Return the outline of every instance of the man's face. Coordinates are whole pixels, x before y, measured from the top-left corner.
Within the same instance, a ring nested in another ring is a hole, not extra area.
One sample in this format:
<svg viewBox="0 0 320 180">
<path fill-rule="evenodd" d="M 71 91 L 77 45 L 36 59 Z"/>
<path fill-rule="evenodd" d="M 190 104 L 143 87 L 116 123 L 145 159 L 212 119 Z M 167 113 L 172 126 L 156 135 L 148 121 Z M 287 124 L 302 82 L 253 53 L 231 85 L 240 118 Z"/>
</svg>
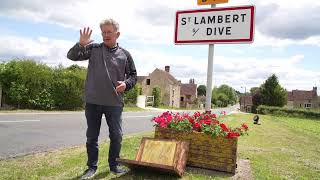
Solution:
<svg viewBox="0 0 320 180">
<path fill-rule="evenodd" d="M 115 46 L 117 42 L 117 38 L 119 37 L 120 33 L 121 32 L 116 32 L 113 26 L 111 25 L 103 25 L 101 28 L 101 32 L 104 44 L 108 47 L 113 47 Z"/>
</svg>

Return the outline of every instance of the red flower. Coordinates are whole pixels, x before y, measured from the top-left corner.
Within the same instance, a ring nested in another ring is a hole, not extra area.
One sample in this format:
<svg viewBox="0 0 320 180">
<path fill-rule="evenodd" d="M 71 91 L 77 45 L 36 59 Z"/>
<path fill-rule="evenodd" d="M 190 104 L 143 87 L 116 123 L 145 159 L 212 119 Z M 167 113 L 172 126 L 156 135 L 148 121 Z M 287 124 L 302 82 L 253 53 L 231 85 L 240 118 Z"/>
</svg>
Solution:
<svg viewBox="0 0 320 180">
<path fill-rule="evenodd" d="M 212 120 L 210 119 L 206 120 L 205 119 L 204 124 L 210 125 L 212 122 Z"/>
<path fill-rule="evenodd" d="M 165 122 L 161 122 L 160 125 L 160 127 L 165 128 L 167 127 L 167 124 Z"/>
<path fill-rule="evenodd" d="M 217 120 L 213 120 L 213 125 L 216 125 L 221 123 Z"/>
<path fill-rule="evenodd" d="M 229 132 L 229 130 L 225 124 L 221 123 L 220 126 L 224 132 Z"/>
<path fill-rule="evenodd" d="M 227 134 L 227 138 L 236 138 L 240 136 L 240 133 L 238 132 L 230 132 Z"/>
<path fill-rule="evenodd" d="M 198 130 L 196 131 L 200 130 L 201 126 L 200 124 L 196 122 L 196 123 L 193 124 L 193 125 L 194 130 Z"/>
<path fill-rule="evenodd" d="M 189 122 L 192 124 L 194 124 L 194 119 L 192 117 L 188 117 Z"/>
<path fill-rule="evenodd" d="M 242 124 L 241 127 L 243 129 L 246 131 L 248 130 L 248 126 L 246 124 Z"/>
</svg>

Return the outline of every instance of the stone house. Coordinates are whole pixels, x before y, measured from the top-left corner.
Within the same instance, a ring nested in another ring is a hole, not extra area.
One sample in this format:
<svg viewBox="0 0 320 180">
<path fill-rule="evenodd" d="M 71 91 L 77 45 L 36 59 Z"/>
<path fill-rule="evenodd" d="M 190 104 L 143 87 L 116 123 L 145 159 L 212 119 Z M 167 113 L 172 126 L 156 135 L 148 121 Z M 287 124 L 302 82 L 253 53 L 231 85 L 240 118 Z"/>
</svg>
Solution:
<svg viewBox="0 0 320 180">
<path fill-rule="evenodd" d="M 240 99 L 240 110 L 244 112 L 251 112 L 253 104 L 252 100 L 252 96 L 251 95 L 247 95 L 245 96 L 241 96 Z"/>
<path fill-rule="evenodd" d="M 165 66 L 165 70 L 162 70 L 157 68 L 151 73 L 147 76 L 138 76 L 138 80 L 137 83 L 140 84 L 141 88 L 141 94 L 143 95 L 150 96 L 152 95 L 152 91 L 154 87 L 159 87 L 161 90 L 161 96 L 162 102 L 160 102 L 166 106 L 168 106 L 178 108 L 180 107 L 180 94 L 181 82 L 175 79 L 170 73 L 170 66 Z"/>
<path fill-rule="evenodd" d="M 317 87 L 312 87 L 314 88 L 310 91 L 300 90 L 296 90 L 288 91 L 287 93 L 288 97 L 287 104 L 286 106 L 289 108 L 300 108 L 313 109 L 320 108 L 320 103 L 319 98 L 317 94 Z"/>
<path fill-rule="evenodd" d="M 197 99 L 197 84 L 195 84 L 194 79 L 190 79 L 188 84 L 181 84 L 180 99 L 180 107 L 190 108 L 194 108 L 198 106 Z"/>
</svg>

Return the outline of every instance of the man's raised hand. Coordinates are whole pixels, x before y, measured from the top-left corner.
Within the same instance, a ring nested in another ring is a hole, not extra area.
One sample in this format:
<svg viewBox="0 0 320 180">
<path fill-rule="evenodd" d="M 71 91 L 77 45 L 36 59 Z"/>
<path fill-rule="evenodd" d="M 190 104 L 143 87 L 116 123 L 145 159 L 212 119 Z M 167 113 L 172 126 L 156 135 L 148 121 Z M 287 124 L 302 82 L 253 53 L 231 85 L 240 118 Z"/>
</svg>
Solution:
<svg viewBox="0 0 320 180">
<path fill-rule="evenodd" d="M 83 32 L 80 28 L 80 42 L 79 40 L 80 45 L 85 46 L 91 43 L 92 42 L 94 41 L 90 39 L 92 32 L 92 31 L 88 26 L 87 28 L 83 28 Z"/>
</svg>

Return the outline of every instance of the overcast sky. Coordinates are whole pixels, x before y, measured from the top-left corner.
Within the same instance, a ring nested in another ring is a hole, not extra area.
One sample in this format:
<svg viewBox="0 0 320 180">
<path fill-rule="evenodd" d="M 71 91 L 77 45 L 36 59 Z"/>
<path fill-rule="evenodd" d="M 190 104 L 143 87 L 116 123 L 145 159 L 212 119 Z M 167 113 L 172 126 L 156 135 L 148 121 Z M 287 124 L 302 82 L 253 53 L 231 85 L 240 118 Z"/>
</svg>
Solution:
<svg viewBox="0 0 320 180">
<path fill-rule="evenodd" d="M 171 73 L 179 80 L 186 83 L 190 78 L 194 78 L 197 85 L 206 84 L 208 53 L 208 45 L 174 45 L 174 31 L 175 11 L 182 10 L 209 8 L 209 6 L 198 6 L 196 0 L 163 0 L 159 1 L 141 0 L 124 1 L 106 0 L 11 0 L 2 0 L 0 8 L 0 61 L 6 61 L 16 58 L 31 58 L 45 63 L 51 66 L 55 66 L 59 64 L 66 66 L 73 64 L 87 66 L 87 61 L 75 63 L 66 58 L 67 51 L 79 40 L 79 29 L 85 26 L 93 29 L 93 38 L 97 44 L 101 42 L 99 23 L 103 18 L 113 18 L 119 22 L 121 35 L 119 39 L 119 45 L 130 51 L 134 59 L 136 66 L 139 75 L 147 75 L 157 68 L 164 69 L 165 64 L 171 66 Z M 260 85 L 274 72 L 278 77 L 280 84 L 288 90 L 296 89 L 305 90 L 310 90 L 317 85 L 319 95 L 320 83 L 320 1 L 308 0 L 299 1 L 285 0 L 270 0 L 266 1 L 256 0 L 229 0 L 229 3 L 216 5 L 218 7 L 252 5 L 256 7 L 254 42 L 250 44 L 215 44 L 214 59 L 213 85 L 218 86 L 226 84 L 241 92 Z"/>
</svg>

